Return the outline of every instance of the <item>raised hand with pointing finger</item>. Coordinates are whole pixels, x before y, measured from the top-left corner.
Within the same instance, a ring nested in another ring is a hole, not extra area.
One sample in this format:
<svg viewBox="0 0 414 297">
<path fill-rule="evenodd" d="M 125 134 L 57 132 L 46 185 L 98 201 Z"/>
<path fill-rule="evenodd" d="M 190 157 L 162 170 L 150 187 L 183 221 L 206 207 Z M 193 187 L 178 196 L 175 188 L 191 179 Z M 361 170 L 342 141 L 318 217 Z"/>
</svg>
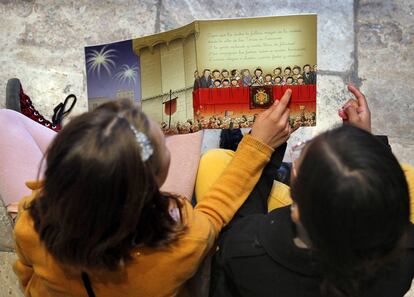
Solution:
<svg viewBox="0 0 414 297">
<path fill-rule="evenodd" d="M 348 90 L 354 95 L 356 99 L 350 98 L 338 112 L 340 117 L 343 119 L 344 124 L 350 124 L 365 130 L 371 133 L 371 114 L 365 97 L 356 87 L 351 84 L 348 85 Z"/>
<path fill-rule="evenodd" d="M 276 148 L 282 144 L 287 141 L 292 131 L 289 122 L 289 116 L 290 112 L 288 105 L 292 92 L 289 88 L 284 94 L 280 100 L 276 100 L 274 104 L 269 108 L 261 113 L 256 119 L 252 127 L 251 136 L 268 145 L 274 148 Z"/>
</svg>

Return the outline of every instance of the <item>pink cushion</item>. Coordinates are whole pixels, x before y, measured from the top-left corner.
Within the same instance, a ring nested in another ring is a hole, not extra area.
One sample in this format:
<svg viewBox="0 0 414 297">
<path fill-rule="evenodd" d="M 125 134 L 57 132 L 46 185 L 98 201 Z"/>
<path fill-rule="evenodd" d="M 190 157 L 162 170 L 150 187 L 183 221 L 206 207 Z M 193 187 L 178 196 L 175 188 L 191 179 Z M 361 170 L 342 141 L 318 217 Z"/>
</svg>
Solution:
<svg viewBox="0 0 414 297">
<path fill-rule="evenodd" d="M 200 158 L 203 133 L 202 131 L 194 133 L 180 135 L 168 136 L 166 139 L 166 144 L 171 153 L 171 162 L 169 171 L 166 182 L 164 184 L 161 188 L 162 191 L 178 194 L 187 198 L 190 200 L 193 194 L 197 170 Z"/>
<path fill-rule="evenodd" d="M 0 109 L 0 137 L 1 141 L 0 148 L 0 194 L 6 205 L 18 201 L 24 196 L 30 194 L 31 191 L 25 186 L 25 181 L 36 179 L 39 171 L 39 166 L 48 145 L 57 133 L 37 123 L 23 115 L 12 110 L 4 109 Z"/>
</svg>

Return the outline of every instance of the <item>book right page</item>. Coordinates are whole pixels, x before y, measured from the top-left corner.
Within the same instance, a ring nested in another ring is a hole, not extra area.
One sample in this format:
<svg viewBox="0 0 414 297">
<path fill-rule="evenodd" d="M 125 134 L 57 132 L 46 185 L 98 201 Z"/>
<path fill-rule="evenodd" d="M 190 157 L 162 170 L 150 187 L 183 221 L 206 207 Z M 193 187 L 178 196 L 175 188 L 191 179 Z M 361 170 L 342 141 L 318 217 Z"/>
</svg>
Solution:
<svg viewBox="0 0 414 297">
<path fill-rule="evenodd" d="M 317 15 L 295 15 L 251 18 L 197 21 L 196 47 L 197 69 L 199 74 L 194 85 L 193 98 L 194 116 L 203 128 L 227 128 L 250 127 L 254 121 L 256 115 L 272 104 L 275 100 L 280 99 L 287 88 L 293 89 L 290 106 L 291 112 L 290 125 L 311 126 L 316 126 L 317 22 Z"/>
</svg>

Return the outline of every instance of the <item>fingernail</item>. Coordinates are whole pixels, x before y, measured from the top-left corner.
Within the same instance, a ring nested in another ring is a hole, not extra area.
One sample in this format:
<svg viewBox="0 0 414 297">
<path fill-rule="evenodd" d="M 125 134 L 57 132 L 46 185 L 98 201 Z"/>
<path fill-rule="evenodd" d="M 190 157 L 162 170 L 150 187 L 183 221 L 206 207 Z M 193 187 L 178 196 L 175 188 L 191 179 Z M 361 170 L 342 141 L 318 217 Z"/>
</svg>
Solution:
<svg viewBox="0 0 414 297">
<path fill-rule="evenodd" d="M 339 117 L 343 119 L 343 120 L 347 119 L 346 113 L 343 111 L 345 110 L 339 109 L 338 112 Z"/>
</svg>

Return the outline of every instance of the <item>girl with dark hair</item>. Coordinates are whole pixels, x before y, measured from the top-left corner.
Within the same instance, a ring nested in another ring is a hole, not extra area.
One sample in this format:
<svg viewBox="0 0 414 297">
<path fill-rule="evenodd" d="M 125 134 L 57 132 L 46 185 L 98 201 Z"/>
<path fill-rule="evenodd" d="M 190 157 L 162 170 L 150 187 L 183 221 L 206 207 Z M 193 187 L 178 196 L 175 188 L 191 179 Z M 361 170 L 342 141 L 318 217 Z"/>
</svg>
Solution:
<svg viewBox="0 0 414 297">
<path fill-rule="evenodd" d="M 403 170 L 384 139 L 371 135 L 370 113 L 364 96 L 352 85 L 348 88 L 358 100 L 350 100 L 341 112 L 341 116 L 347 124 L 342 127 L 323 133 L 307 143 L 294 147 L 292 152 L 293 164 L 290 194 L 292 201 L 291 205 L 279 208 L 268 213 L 268 197 L 277 172 L 270 162 L 267 166 L 253 193 L 236 214 L 233 220 L 220 235 L 218 250 L 214 258 L 210 296 L 287 296 L 361 297 L 402 296 L 409 290 L 414 274 L 414 228 L 410 220 L 410 209 L 408 181 L 412 188 L 414 183 L 412 169 Z"/>
<path fill-rule="evenodd" d="M 221 72 L 221 74 L 222 80 L 226 79 L 230 80 L 229 71 L 227 69 L 223 69 Z"/>
<path fill-rule="evenodd" d="M 286 80 L 286 85 L 293 85 L 294 83 L 294 81 L 293 77 L 287 77 Z"/>
<path fill-rule="evenodd" d="M 241 70 L 242 78 L 242 86 L 246 87 L 251 85 L 252 77 L 250 73 L 250 70 L 248 69 L 243 69 Z"/>
<path fill-rule="evenodd" d="M 215 79 L 212 86 L 209 87 L 214 88 L 221 88 L 222 86 L 222 81 L 220 79 L 216 79 L 216 81 Z"/>
<path fill-rule="evenodd" d="M 281 76 L 282 74 L 282 68 L 280 67 L 276 67 L 273 71 L 273 80 L 277 77 Z"/>
<path fill-rule="evenodd" d="M 227 79 L 223 79 L 222 82 L 222 87 L 225 88 L 231 87 L 230 86 L 230 80 L 226 78 Z"/>
<path fill-rule="evenodd" d="M 263 74 L 263 70 L 259 67 L 254 70 L 254 76 L 252 77 L 251 84 L 253 86 L 262 86 L 264 84 L 264 80 L 262 74 Z"/>
<path fill-rule="evenodd" d="M 273 85 L 272 75 L 270 74 L 266 74 L 264 82 L 264 85 Z"/>
<path fill-rule="evenodd" d="M 273 150 L 286 141 L 290 134 L 288 101 L 292 92 L 288 91 L 280 101 L 258 117 L 250 135 L 243 137 L 232 162 L 219 180 L 193 209 L 188 200 L 159 190 L 166 178 L 170 160 L 164 137 L 158 125 L 128 101 L 106 103 L 93 111 L 83 114 L 72 120 L 54 139 L 46 154 L 46 168 L 44 181 L 27 183 L 34 192 L 19 203 L 19 216 L 15 228 L 16 250 L 18 259 L 13 267 L 24 289 L 26 296 L 181 296 L 188 293 L 186 283 L 196 272 L 199 265 L 214 243 L 222 227 L 228 223 L 258 181 L 263 168 L 269 160 Z"/>
<path fill-rule="evenodd" d="M 198 71 L 199 70 L 195 70 L 193 75 L 194 77 L 193 91 L 194 90 L 196 90 L 200 88 L 200 77 Z"/>
<path fill-rule="evenodd" d="M 283 81 L 286 82 L 287 78 L 291 76 L 291 73 L 292 71 L 290 66 L 286 66 L 288 67 L 285 67 L 283 75 Z"/>
<path fill-rule="evenodd" d="M 235 69 L 231 70 L 231 83 L 235 79 L 240 86 L 241 84 L 242 83 L 240 74 L 239 70 Z"/>
<path fill-rule="evenodd" d="M 274 78 L 274 84 L 277 85 L 282 85 L 283 83 L 282 77 L 278 76 Z"/>
<path fill-rule="evenodd" d="M 293 72 L 291 76 L 292 76 L 295 81 L 297 80 L 299 75 L 300 75 L 301 71 L 301 70 L 300 66 L 295 65 L 293 68 L 292 72 Z"/>
</svg>

